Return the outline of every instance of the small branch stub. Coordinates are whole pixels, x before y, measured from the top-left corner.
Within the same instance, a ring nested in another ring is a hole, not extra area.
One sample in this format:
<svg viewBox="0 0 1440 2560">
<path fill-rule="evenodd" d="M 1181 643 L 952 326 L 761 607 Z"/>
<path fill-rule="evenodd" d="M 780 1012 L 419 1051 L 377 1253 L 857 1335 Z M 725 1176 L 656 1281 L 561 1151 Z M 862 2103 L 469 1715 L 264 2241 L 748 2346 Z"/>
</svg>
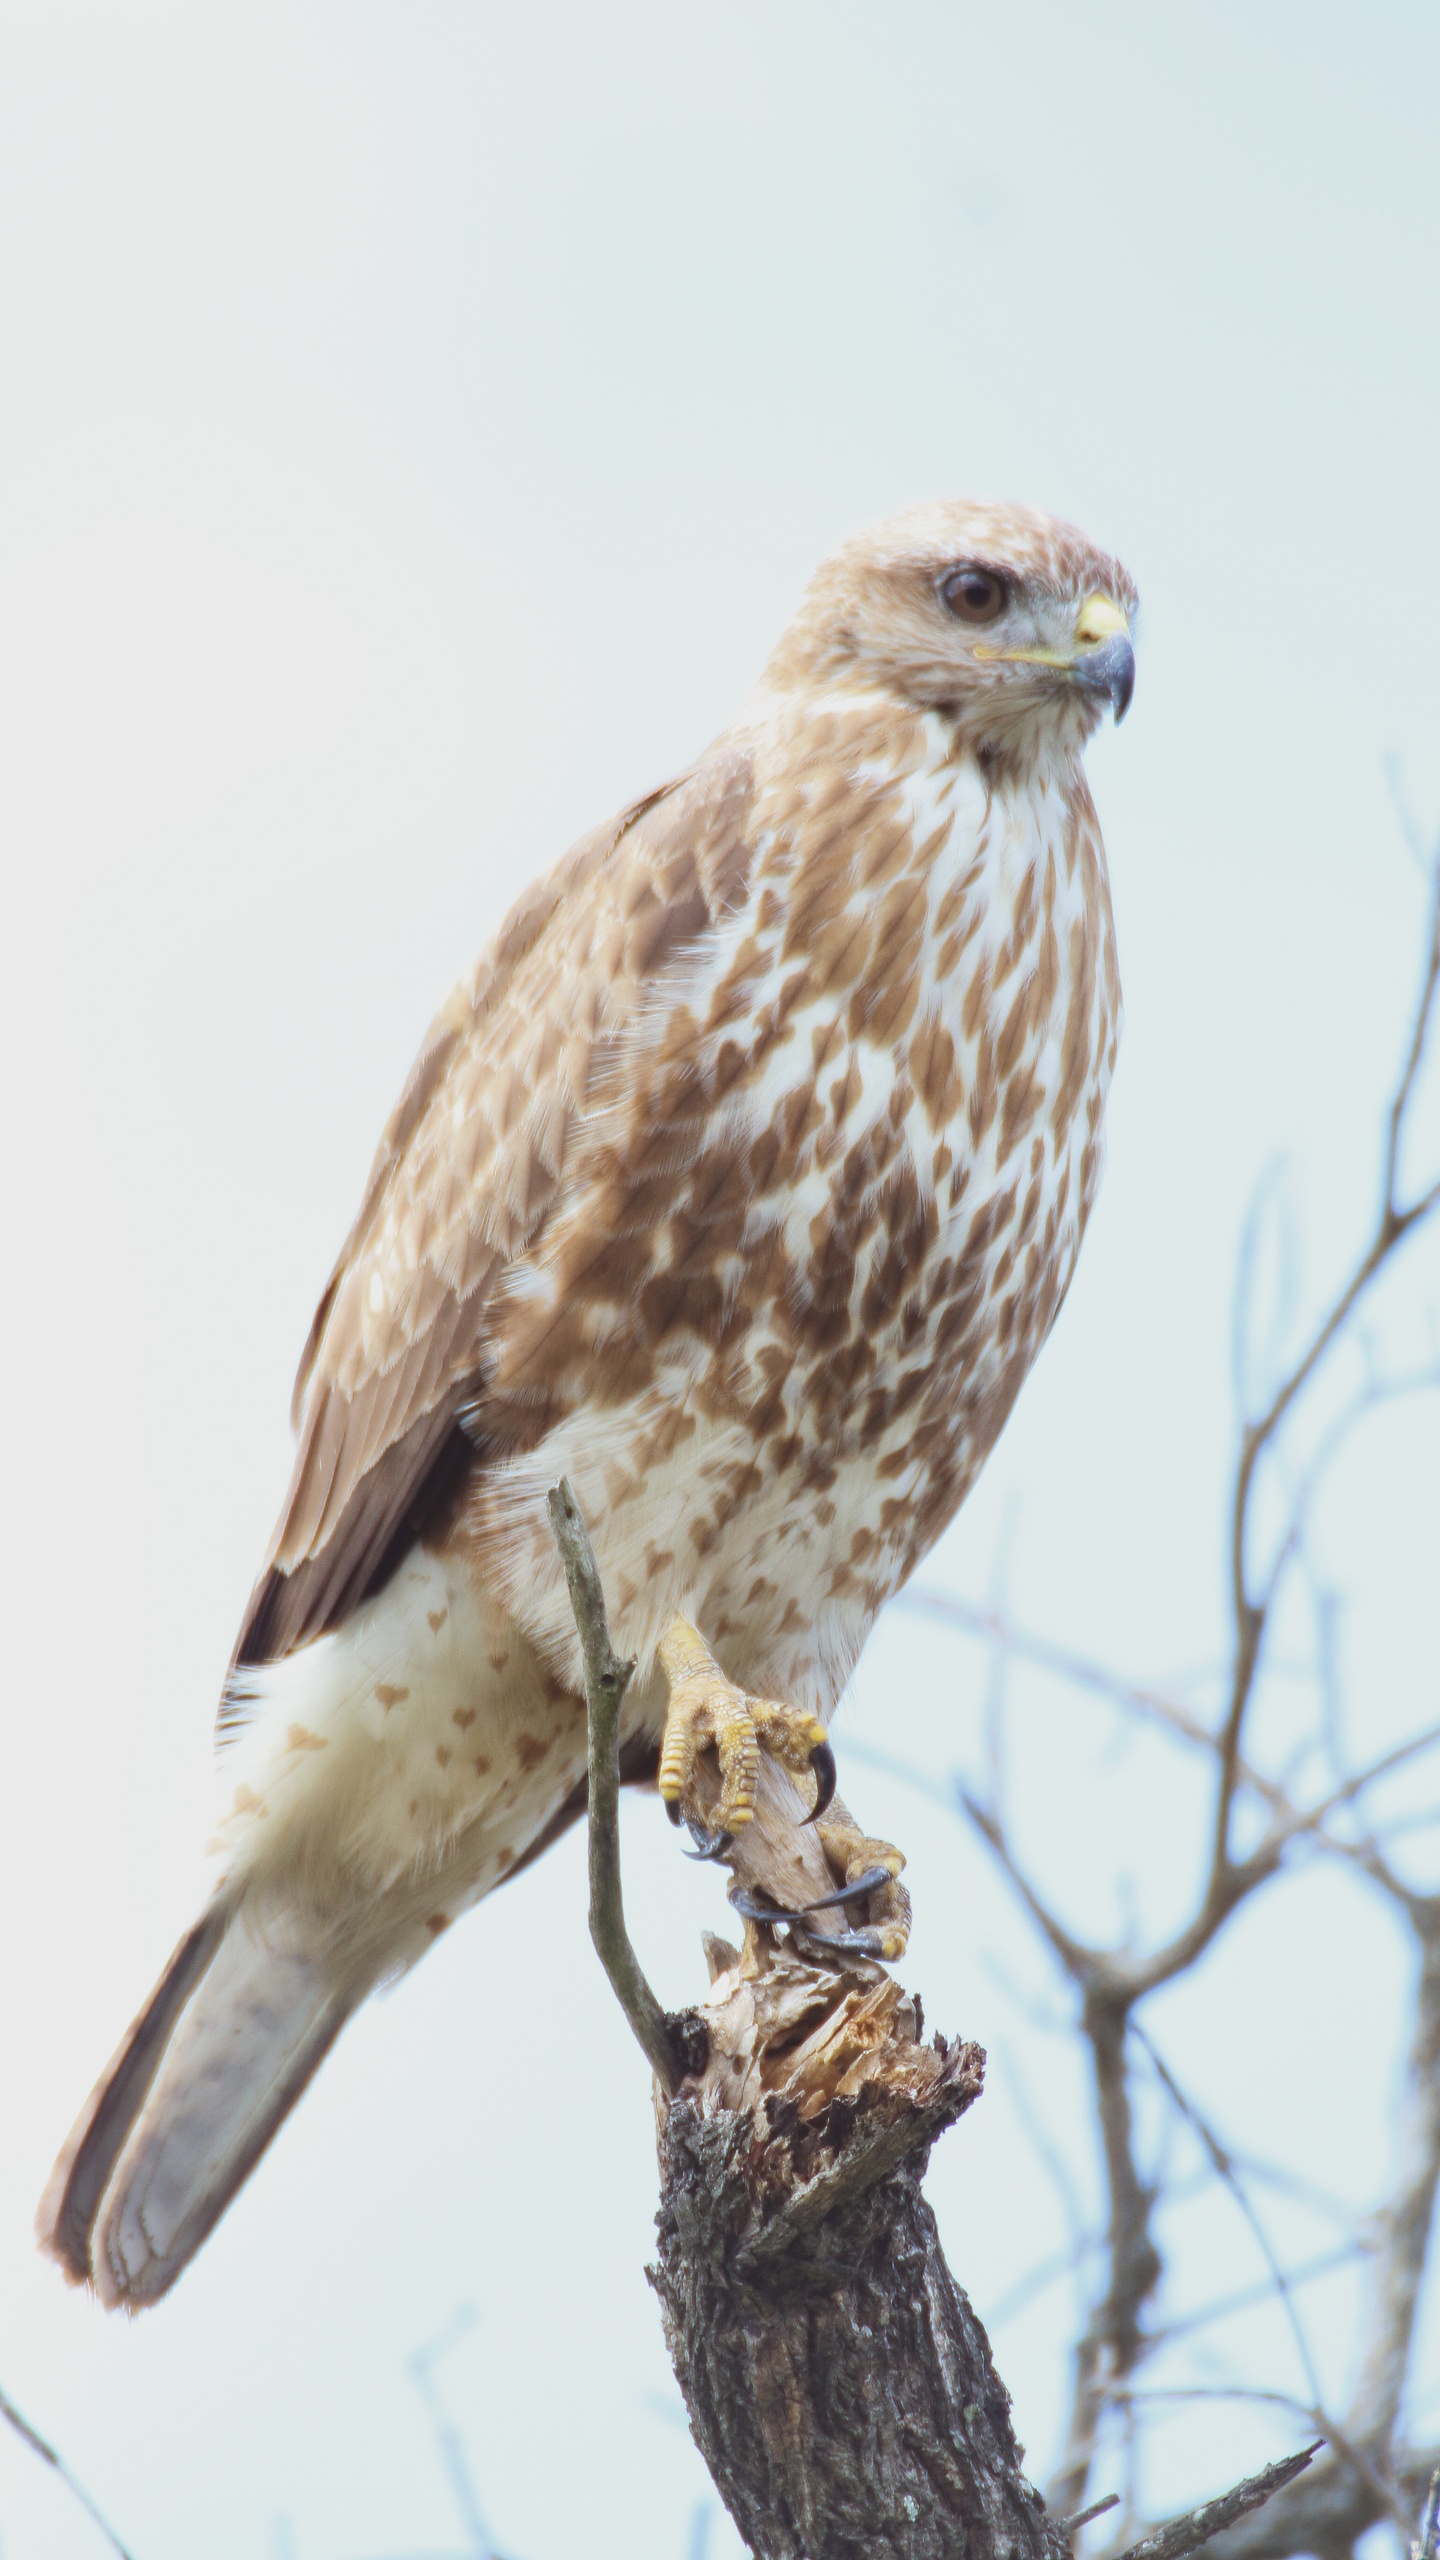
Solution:
<svg viewBox="0 0 1440 2560">
<path fill-rule="evenodd" d="M 1170 2521 L 1120 2555 L 1122 2560 L 1182 2560 L 1265 2503 L 1307 2470 L 1323 2439 L 1239 2482 L 1230 2492 Z"/>
</svg>

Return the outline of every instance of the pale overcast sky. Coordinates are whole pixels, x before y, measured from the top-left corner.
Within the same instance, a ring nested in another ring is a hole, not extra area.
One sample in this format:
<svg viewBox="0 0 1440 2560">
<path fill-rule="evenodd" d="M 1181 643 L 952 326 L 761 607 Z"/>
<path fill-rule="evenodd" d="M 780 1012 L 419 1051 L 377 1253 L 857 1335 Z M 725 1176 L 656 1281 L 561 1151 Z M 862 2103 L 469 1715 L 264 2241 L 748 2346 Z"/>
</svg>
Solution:
<svg viewBox="0 0 1440 2560">
<path fill-rule="evenodd" d="M 816 559 L 857 524 L 925 495 L 997 492 L 1070 514 L 1132 567 L 1144 596 L 1135 710 L 1093 750 L 1129 1004 L 1103 1197 L 1065 1315 L 980 1491 L 927 1570 L 931 1584 L 980 1593 L 1005 1535 L 1014 1603 L 1051 1634 L 1158 1672 L 1218 1651 L 1230 1275 L 1246 1200 L 1268 1161 L 1291 1159 L 1310 1300 L 1339 1267 L 1372 1203 L 1374 1123 L 1413 979 L 1421 893 L 1387 794 L 1389 755 L 1422 822 L 1440 821 L 1437 230 L 1440 19 L 1431 5 L 1158 7 L 1153 0 L 772 0 L 115 7 L 0 7 L 0 818 L 5 846 L 6 1741 L 1 1814 L 6 2066 L 0 2118 L 0 2382 L 64 2447 L 142 2560 L 342 2560 L 460 2545 L 460 2528 L 404 2361 L 471 2303 L 480 2315 L 441 2369 L 500 2545 L 519 2560 L 681 2560 L 706 2479 L 685 2435 L 643 2270 L 655 2193 L 647 2082 L 585 1940 L 578 1838 L 492 1902 L 354 2027 L 177 2294 L 136 2325 L 107 2321 L 32 2257 L 29 2219 L 56 2145 L 197 1895 L 214 1695 L 284 1479 L 293 1361 L 380 1128 L 429 1014 L 524 880 L 583 829 L 684 762 L 733 712 Z M 1382 2173 L 1399 1968 L 1385 1923 L 1320 1880 L 1260 1914 L 1166 2016 L 1176 2052 L 1232 2130 L 1280 2151 L 1305 2110 L 1317 2176 L 1364 2197 Z M 934 2020 L 993 2047 L 992 2091 L 938 2158 L 932 2184 L 954 2267 L 985 2311 L 1060 2225 L 1015 2109 L 1026 2071 L 1086 2170 L 1078 2082 L 1004 1988 L 1018 1976 L 1056 1998 L 974 1845 L 944 1814 L 857 1770 L 846 1791 L 910 1850 L 918 1920 L 907 1969 Z M 1379 1738 L 1421 1716 L 1439 1649 L 1434 1411 L 1386 1425 L 1323 1525 L 1355 1598 L 1356 1711 Z M 1148 1920 L 1189 1877 L 1133 1764 L 1098 1773 L 1053 1701 L 1020 1730 L 1029 1842 L 1081 1915 L 1112 1921 L 1123 1869 Z M 947 1638 L 901 1617 L 881 1628 L 839 1735 L 945 1768 L 971 1749 L 980 1666 Z M 663 1994 L 693 1994 L 721 1893 L 644 1801 L 626 1815 L 634 1927 Z M 0 2440 L 3 2560 L 86 2560 L 94 2531 L 13 2439 Z M 1055 2449 L 1067 2304 L 1052 2297 L 995 2339 L 1037 2473 Z M 1219 2486 L 1274 2432 L 1214 2413 L 1168 2436 L 1151 2478 L 1157 2504 Z M 1418 1337 L 1440 1285 L 1433 1249 L 1394 1295 L 1396 1338 Z M 1336 2293 L 1323 2342 L 1343 2380 L 1349 2298 Z M 1253 2266 L 1217 2221 L 1215 2268 Z"/>
</svg>

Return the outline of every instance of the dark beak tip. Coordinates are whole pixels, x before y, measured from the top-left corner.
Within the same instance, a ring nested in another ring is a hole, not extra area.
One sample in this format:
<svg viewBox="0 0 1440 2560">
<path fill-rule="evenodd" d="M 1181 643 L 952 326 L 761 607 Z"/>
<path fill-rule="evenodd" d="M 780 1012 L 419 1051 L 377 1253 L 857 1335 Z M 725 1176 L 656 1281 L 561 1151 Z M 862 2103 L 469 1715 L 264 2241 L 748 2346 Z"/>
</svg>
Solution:
<svg viewBox="0 0 1440 2560">
<path fill-rule="evenodd" d="M 1133 695 L 1135 680 L 1135 660 L 1133 646 L 1127 633 L 1117 633 L 1096 647 L 1087 651 L 1074 667 L 1078 681 L 1089 695 L 1108 699 L 1117 725 L 1126 715 Z"/>
</svg>

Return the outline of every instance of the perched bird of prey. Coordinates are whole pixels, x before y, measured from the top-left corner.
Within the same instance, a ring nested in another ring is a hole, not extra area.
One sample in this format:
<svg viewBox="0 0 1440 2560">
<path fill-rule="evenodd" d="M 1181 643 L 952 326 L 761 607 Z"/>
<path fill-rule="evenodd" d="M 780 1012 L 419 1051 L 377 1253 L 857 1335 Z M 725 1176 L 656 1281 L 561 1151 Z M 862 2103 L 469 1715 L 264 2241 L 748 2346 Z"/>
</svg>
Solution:
<svg viewBox="0 0 1440 2560">
<path fill-rule="evenodd" d="M 208 2234 L 355 2007 L 583 1811 L 586 1732 L 578 1647 L 545 1504 L 566 1475 L 591 1527 L 619 1646 L 641 1665 L 626 1702 L 622 1770 L 651 1780 L 712 1850 L 752 1816 L 761 1753 L 799 1773 L 853 1944 L 893 1958 L 909 1926 L 899 1850 L 866 1839 L 837 1802 L 826 1725 L 877 1615 L 952 1517 L 998 1434 L 1066 1293 L 1096 1187 L 1121 1008 L 1106 865 L 1081 753 L 1107 704 L 1123 715 L 1133 687 L 1131 578 L 1075 529 L 1018 506 L 946 502 L 913 510 L 848 543 L 819 570 L 741 713 L 691 769 L 601 826 L 523 897 L 426 1038 L 317 1311 L 298 1373 L 295 1474 L 241 1630 L 222 1708 L 218 1882 L 82 2115 L 42 2204 L 42 2239 L 68 2274 L 132 2309 L 162 2295 Z"/>
</svg>

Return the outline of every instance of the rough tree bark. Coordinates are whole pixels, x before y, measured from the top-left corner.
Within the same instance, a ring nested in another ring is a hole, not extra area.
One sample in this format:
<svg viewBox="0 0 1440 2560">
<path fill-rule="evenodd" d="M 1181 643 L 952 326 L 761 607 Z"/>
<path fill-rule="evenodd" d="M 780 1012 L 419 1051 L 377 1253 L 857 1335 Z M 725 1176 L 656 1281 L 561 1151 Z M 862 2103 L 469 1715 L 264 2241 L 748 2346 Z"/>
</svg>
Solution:
<svg viewBox="0 0 1440 2560">
<path fill-rule="evenodd" d="M 744 1953 L 711 1941 L 717 1976 L 703 2014 L 710 2049 L 705 2067 L 659 2103 L 659 2265 L 652 2271 L 671 2355 L 700 2450 L 748 2547 L 765 2560 L 941 2560 L 952 2553 L 1057 2560 L 1070 2546 L 1022 2471 L 1006 2392 L 994 2369 L 985 2332 L 947 2267 L 920 2183 L 933 2142 L 980 2094 L 984 2058 L 973 2044 L 923 2043 L 917 2005 L 875 1965 L 845 1957 L 809 1964 L 748 1928 Z"/>
</svg>

